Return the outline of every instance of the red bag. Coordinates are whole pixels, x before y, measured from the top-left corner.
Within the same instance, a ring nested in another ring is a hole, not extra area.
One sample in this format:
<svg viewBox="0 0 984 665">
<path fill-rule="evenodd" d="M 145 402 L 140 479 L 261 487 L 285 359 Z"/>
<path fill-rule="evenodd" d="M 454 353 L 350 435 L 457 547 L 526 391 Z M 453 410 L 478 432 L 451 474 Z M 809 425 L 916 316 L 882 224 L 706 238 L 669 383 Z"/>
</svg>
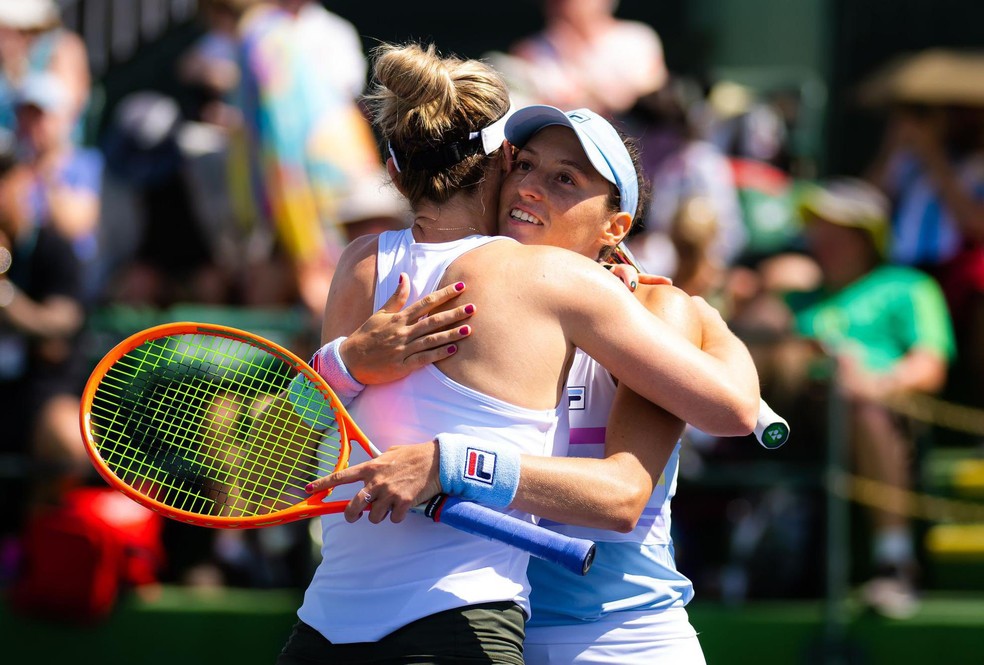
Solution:
<svg viewBox="0 0 984 665">
<path fill-rule="evenodd" d="M 79 488 L 69 492 L 60 506 L 44 509 L 30 520 L 24 533 L 22 570 L 13 586 L 11 599 L 14 609 L 55 618 L 87 621 L 101 619 L 110 613 L 122 589 L 131 586 L 153 583 L 163 559 L 161 540 L 161 517 L 133 502 L 114 490 L 106 488 Z"/>
</svg>

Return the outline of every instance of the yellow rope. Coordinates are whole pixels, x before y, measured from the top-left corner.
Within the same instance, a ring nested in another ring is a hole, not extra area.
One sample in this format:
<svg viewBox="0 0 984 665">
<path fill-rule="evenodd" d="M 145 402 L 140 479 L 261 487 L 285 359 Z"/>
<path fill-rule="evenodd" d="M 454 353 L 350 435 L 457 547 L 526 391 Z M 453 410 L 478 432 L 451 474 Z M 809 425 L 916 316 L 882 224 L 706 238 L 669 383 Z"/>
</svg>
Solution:
<svg viewBox="0 0 984 665">
<path fill-rule="evenodd" d="M 984 521 L 984 503 L 952 499 L 918 493 L 844 471 L 836 471 L 829 479 L 828 488 L 837 495 L 869 507 L 918 519 L 937 522 L 975 522 Z"/>
<path fill-rule="evenodd" d="M 922 422 L 939 426 L 954 430 L 976 435 L 984 436 L 984 411 L 972 407 L 948 402 L 925 394 L 913 393 L 907 393 L 894 396 L 883 401 L 886 407 L 900 414 L 905 415 Z"/>
</svg>

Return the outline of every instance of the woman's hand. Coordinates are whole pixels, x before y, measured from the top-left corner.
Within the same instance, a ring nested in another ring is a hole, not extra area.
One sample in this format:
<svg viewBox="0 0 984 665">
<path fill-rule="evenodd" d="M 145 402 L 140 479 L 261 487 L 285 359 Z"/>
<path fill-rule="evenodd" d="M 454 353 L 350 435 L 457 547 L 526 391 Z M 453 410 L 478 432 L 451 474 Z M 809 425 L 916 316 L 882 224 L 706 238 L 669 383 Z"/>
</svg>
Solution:
<svg viewBox="0 0 984 665">
<path fill-rule="evenodd" d="M 626 264 L 605 264 L 605 266 L 610 272 L 621 280 L 633 293 L 639 284 L 654 285 L 672 285 L 672 280 L 668 277 L 657 275 L 652 275 L 638 272 L 633 266 Z"/>
<path fill-rule="evenodd" d="M 397 380 L 424 366 L 447 358 L 457 351 L 457 342 L 471 334 L 472 326 L 460 324 L 475 312 L 475 306 L 470 304 L 431 314 L 435 309 L 457 298 L 466 289 L 463 283 L 454 284 L 429 294 L 403 310 L 409 294 L 409 281 L 406 274 L 401 274 L 399 286 L 391 298 L 340 346 L 340 355 L 354 378 L 366 385 L 386 383 Z"/>
<path fill-rule="evenodd" d="M 441 489 L 439 474 L 439 448 L 436 440 L 413 445 L 394 446 L 375 459 L 343 469 L 312 483 L 305 489 L 311 493 L 359 481 L 364 482 L 364 489 L 356 493 L 343 513 L 347 522 L 356 522 L 368 506 L 370 522 L 377 524 L 385 520 L 388 513 L 392 522 L 397 523 L 403 521 L 410 509 L 440 493 Z"/>
</svg>

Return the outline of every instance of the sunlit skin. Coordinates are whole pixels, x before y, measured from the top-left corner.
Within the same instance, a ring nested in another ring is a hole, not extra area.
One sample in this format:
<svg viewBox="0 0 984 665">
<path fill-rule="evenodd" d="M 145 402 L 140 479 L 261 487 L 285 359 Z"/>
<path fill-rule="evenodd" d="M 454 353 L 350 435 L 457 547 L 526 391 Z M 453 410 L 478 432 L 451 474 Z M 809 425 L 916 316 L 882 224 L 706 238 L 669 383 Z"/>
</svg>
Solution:
<svg viewBox="0 0 984 665">
<path fill-rule="evenodd" d="M 563 126 L 549 126 L 535 134 L 517 154 L 501 188 L 499 211 L 499 233 L 529 245 L 549 245 L 563 247 L 595 259 L 603 245 L 602 236 L 611 226 L 613 213 L 608 206 L 612 185 L 599 174 L 590 163 L 573 131 Z"/>
</svg>

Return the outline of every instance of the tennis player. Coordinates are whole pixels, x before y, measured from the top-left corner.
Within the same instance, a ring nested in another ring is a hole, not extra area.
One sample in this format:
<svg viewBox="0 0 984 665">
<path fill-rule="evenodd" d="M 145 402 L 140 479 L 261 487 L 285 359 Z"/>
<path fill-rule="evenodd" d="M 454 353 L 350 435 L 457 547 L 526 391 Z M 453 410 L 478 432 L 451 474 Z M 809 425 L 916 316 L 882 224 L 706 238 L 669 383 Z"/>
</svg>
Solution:
<svg viewBox="0 0 984 665">
<path fill-rule="evenodd" d="M 571 436 L 568 457 L 597 458 L 577 461 L 523 456 L 519 488 L 511 506 L 549 517 L 540 524 L 599 543 L 598 556 L 589 577 L 584 579 L 532 558 L 530 564 L 532 618 L 527 624 L 525 655 L 526 663 L 648 663 L 653 662 L 704 663 L 702 651 L 684 608 L 694 593 L 690 581 L 676 570 L 670 533 L 670 501 L 675 491 L 682 422 L 623 386 L 606 370 L 579 349 L 567 380 Z M 571 201 L 570 173 L 574 165 L 592 170 L 588 149 L 603 158 L 599 165 L 616 164 L 625 169 L 616 176 L 608 170 L 609 187 L 617 193 L 615 181 L 636 178 L 645 190 L 636 150 L 604 119 L 585 109 L 566 114 L 548 106 L 532 106 L 517 111 L 506 124 L 505 135 L 519 150 L 501 189 L 499 231 L 526 244 L 548 244 L 572 249 L 590 258 L 604 259 L 641 214 L 628 216 L 612 205 L 593 216 Z M 700 322 L 686 293 L 668 286 L 640 286 L 635 295 L 654 312 L 683 330 L 698 346 L 701 342 Z M 350 477 L 370 484 L 383 505 L 388 477 L 371 473 L 369 465 L 340 473 L 335 481 Z M 420 474 L 438 473 L 434 466 L 421 469 Z"/>
<path fill-rule="evenodd" d="M 547 455 L 562 452 L 567 442 L 565 378 L 576 347 L 585 348 L 642 394 L 706 430 L 724 434 L 747 434 L 753 428 L 758 407 L 757 377 L 746 350 L 737 339 L 718 358 L 702 352 L 639 304 L 614 278 L 590 259 L 552 247 L 525 247 L 509 239 L 483 237 L 496 228 L 497 202 L 506 162 L 497 153 L 509 101 L 505 85 L 495 72 L 482 63 L 445 58 L 415 46 L 380 48 L 376 64 L 375 123 L 391 149 L 390 173 L 416 214 L 413 228 L 352 243 L 342 257 L 339 272 L 352 278 L 334 281 L 327 305 L 322 337 L 332 341 L 357 329 L 407 274 L 413 302 L 443 284 L 466 283 L 484 332 L 436 368 L 430 366 L 389 384 L 368 386 L 352 401 L 350 411 L 369 437 L 386 448 L 428 439 L 435 430 L 449 433 L 438 452 L 447 474 L 414 492 L 434 494 L 440 487 L 505 509 L 515 497 L 521 453 Z M 323 519 L 323 558 L 298 613 L 300 619 L 281 657 L 281 664 L 305 662 L 522 663 L 523 620 L 529 614 L 526 554 L 420 520 L 375 525 Z M 604 178 L 587 178 L 577 184 L 594 204 L 608 201 L 611 192 Z M 472 438 L 498 445 L 478 465 L 465 463 Z M 619 189 L 620 211 L 636 211 L 638 188 L 626 182 Z M 373 503 L 373 494 L 362 489 L 354 500 L 364 507 Z M 386 514 L 371 508 L 370 521 L 382 521 Z M 335 353 L 327 344 L 314 361 Z"/>
</svg>

